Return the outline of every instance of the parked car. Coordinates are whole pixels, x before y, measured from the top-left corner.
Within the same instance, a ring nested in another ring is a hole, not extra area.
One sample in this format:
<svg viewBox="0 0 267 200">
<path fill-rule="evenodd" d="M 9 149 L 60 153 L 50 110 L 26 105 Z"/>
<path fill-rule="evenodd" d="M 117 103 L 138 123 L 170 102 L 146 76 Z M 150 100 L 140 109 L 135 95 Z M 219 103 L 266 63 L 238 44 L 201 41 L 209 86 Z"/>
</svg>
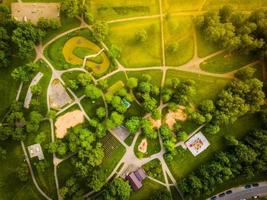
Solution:
<svg viewBox="0 0 267 200">
<path fill-rule="evenodd" d="M 231 194 L 232 192 L 232 190 L 228 190 L 227 192 L 226 190 L 226 194 Z"/>
<path fill-rule="evenodd" d="M 257 183 L 253 183 L 252 186 L 254 187 L 258 187 L 260 185 Z"/>
<path fill-rule="evenodd" d="M 225 193 L 222 193 L 217 196 L 221 197 L 224 197 L 225 195 Z"/>
<path fill-rule="evenodd" d="M 258 199 L 259 197 L 260 196 L 256 195 L 251 198 L 255 199 Z"/>
<path fill-rule="evenodd" d="M 218 197 L 214 196 L 209 199 L 211 200 L 216 200 L 217 198 Z"/>
<path fill-rule="evenodd" d="M 247 185 L 245 185 L 245 189 L 247 189 L 251 188 L 251 185 L 249 184 Z"/>
</svg>

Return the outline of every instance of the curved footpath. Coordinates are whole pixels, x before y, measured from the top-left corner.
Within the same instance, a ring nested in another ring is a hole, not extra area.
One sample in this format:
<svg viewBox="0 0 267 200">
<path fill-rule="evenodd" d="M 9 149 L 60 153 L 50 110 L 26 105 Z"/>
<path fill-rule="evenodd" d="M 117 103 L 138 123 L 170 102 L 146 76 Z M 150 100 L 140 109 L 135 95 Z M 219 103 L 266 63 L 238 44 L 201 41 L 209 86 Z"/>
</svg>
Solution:
<svg viewBox="0 0 267 200">
<path fill-rule="evenodd" d="M 259 186 L 252 186 L 252 184 L 246 184 L 251 186 L 251 187 L 246 189 L 244 185 L 237 187 L 229 189 L 216 195 L 214 195 L 212 199 L 221 200 L 233 200 L 250 199 L 256 197 L 256 196 L 261 197 L 266 197 L 267 195 L 267 182 L 261 182 L 260 181 Z M 228 191 L 230 190 L 233 192 L 230 194 L 226 194 L 226 191 Z M 221 194 L 225 192 L 225 196 L 221 197 L 218 196 Z M 210 197 L 209 199 L 211 199 Z"/>
</svg>

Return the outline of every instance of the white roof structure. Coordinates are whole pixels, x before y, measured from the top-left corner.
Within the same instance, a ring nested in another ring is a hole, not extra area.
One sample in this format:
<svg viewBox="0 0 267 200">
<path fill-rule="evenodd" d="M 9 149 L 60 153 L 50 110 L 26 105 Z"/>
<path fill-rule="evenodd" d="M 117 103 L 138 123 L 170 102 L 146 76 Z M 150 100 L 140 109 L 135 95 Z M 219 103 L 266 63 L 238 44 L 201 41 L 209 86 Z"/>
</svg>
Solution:
<svg viewBox="0 0 267 200">
<path fill-rule="evenodd" d="M 185 143 L 186 146 L 194 156 L 196 156 L 198 155 L 206 149 L 210 144 L 207 139 L 203 134 L 202 132 L 199 132 L 194 135 L 188 140 Z"/>
<path fill-rule="evenodd" d="M 37 24 L 38 20 L 42 17 L 48 19 L 58 19 L 59 21 L 60 5 L 59 3 L 12 3 L 11 5 L 11 9 L 12 15 L 16 20 L 21 21 L 30 21 L 34 24 Z"/>
<path fill-rule="evenodd" d="M 43 160 L 44 159 L 44 155 L 40 144 L 35 144 L 27 147 L 28 149 L 29 155 L 30 153 L 30 158 L 37 157 L 38 157 L 39 160 Z"/>
</svg>

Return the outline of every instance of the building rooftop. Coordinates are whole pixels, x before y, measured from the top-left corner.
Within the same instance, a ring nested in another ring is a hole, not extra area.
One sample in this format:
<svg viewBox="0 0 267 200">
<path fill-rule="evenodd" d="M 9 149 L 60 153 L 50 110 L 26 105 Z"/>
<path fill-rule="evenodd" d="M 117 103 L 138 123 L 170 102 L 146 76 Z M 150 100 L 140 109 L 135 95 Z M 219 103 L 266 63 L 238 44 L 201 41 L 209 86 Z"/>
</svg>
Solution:
<svg viewBox="0 0 267 200">
<path fill-rule="evenodd" d="M 142 186 L 142 182 L 146 177 L 145 171 L 141 168 L 139 168 L 139 169 L 135 171 L 130 173 L 130 174 L 126 176 L 126 180 L 128 180 L 129 181 L 131 186 L 133 190 L 134 191 L 135 191 L 139 190 Z"/>
<path fill-rule="evenodd" d="M 38 157 L 39 160 L 43 160 L 44 158 L 44 156 L 41 145 L 39 144 L 35 144 L 27 147 L 28 149 L 28 153 L 29 151 L 30 158 L 37 157 Z"/>
</svg>

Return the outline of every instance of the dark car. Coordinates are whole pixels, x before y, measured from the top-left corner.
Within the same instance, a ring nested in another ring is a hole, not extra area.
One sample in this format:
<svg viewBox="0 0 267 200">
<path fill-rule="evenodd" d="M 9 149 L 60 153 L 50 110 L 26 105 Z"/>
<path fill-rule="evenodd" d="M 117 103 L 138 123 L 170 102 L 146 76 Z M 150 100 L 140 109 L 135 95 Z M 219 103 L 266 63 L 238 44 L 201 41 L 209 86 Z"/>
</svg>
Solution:
<svg viewBox="0 0 267 200">
<path fill-rule="evenodd" d="M 226 194 L 232 194 L 232 192 L 233 191 L 230 190 L 226 191 Z"/>
<path fill-rule="evenodd" d="M 258 187 L 260 185 L 257 183 L 253 183 L 252 186 L 254 187 Z"/>
<path fill-rule="evenodd" d="M 245 189 L 247 189 L 251 188 L 251 187 L 250 183 L 249 185 L 245 185 Z"/>
<path fill-rule="evenodd" d="M 218 197 L 214 196 L 209 199 L 211 200 L 216 200 L 217 198 Z"/>
<path fill-rule="evenodd" d="M 224 197 L 225 195 L 225 193 L 222 193 L 217 196 L 221 197 Z"/>
</svg>

